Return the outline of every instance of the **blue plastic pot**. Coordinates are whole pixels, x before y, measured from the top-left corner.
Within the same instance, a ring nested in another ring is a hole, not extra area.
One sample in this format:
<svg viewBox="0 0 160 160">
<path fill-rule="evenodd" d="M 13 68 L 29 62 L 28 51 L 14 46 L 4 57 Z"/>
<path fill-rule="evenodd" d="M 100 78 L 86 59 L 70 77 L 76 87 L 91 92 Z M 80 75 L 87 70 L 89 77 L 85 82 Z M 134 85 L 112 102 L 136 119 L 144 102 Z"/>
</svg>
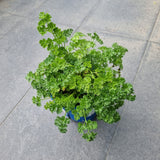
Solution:
<svg viewBox="0 0 160 160">
<path fill-rule="evenodd" d="M 70 110 L 67 114 L 67 118 L 68 117 L 72 120 L 76 122 L 84 122 L 85 120 L 85 118 L 84 117 L 80 117 L 80 119 L 76 120 L 75 121 L 74 116 Z M 89 116 L 86 117 L 86 120 L 92 120 L 93 121 L 96 117 L 96 113 L 95 112 Z M 64 108 L 64 110 L 65 110 L 65 109 Z"/>
<path fill-rule="evenodd" d="M 85 118 L 84 117 L 80 117 L 80 119 L 76 120 L 75 120 L 74 116 L 70 110 L 68 113 L 67 111 L 67 115 L 66 113 L 67 117 L 76 122 L 84 122 L 85 120 Z M 89 116 L 86 117 L 86 120 L 93 120 L 91 121 L 95 120 L 96 116 L 96 113 L 95 112 Z M 53 97 L 51 96 L 52 101 L 53 99 Z M 64 108 L 63 108 L 64 110 L 66 109 Z"/>
</svg>

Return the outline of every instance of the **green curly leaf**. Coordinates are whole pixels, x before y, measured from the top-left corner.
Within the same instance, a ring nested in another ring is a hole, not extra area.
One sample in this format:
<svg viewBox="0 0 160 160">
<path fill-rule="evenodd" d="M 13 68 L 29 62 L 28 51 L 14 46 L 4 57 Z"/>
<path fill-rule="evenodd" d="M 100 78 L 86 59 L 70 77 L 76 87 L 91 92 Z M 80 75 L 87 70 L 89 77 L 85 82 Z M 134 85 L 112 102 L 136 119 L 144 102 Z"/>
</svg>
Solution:
<svg viewBox="0 0 160 160">
<path fill-rule="evenodd" d="M 64 116 L 61 117 L 57 116 L 57 118 L 55 120 L 55 125 L 58 126 L 58 130 L 59 129 L 61 133 L 66 133 L 67 131 L 67 126 L 70 122 L 70 120 Z"/>
</svg>

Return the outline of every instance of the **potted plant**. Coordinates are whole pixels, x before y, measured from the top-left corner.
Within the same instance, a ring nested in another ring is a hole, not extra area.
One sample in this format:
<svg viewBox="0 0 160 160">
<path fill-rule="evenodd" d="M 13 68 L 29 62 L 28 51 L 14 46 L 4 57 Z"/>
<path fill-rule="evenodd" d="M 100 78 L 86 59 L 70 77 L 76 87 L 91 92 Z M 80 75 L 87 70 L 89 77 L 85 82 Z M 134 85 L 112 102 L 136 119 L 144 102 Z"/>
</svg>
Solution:
<svg viewBox="0 0 160 160">
<path fill-rule="evenodd" d="M 51 100 L 44 105 L 44 108 L 56 113 L 60 114 L 64 108 L 66 114 L 63 116 L 58 116 L 55 120 L 55 125 L 57 125 L 61 133 L 66 133 L 68 124 L 70 123 L 70 118 L 78 122 L 78 132 L 82 134 L 84 139 L 90 141 L 94 140 L 96 134 L 94 131 L 97 127 L 97 121 L 93 121 L 95 114 L 96 114 L 98 120 L 102 120 L 107 123 L 113 123 L 120 120 L 120 116 L 117 110 L 119 107 L 123 106 L 125 100 L 135 101 L 135 95 L 132 85 L 130 83 L 126 83 L 125 79 L 121 75 L 121 70 L 123 69 L 122 58 L 127 51 L 127 49 L 115 43 L 110 48 L 102 45 L 104 43 L 96 33 L 84 34 L 80 32 L 72 33 L 74 29 L 68 29 L 62 30 L 56 26 L 56 24 L 51 21 L 51 16 L 47 13 L 42 12 L 38 15 L 40 20 L 37 28 L 40 34 L 43 35 L 47 33 L 51 33 L 51 38 L 39 40 L 41 46 L 49 51 L 49 55 L 44 61 L 40 63 L 37 69 L 34 73 L 30 71 L 27 75 L 26 78 L 31 84 L 33 88 L 37 90 L 37 95 L 32 98 L 33 103 L 41 107 L 41 100 L 52 97 L 53 100 Z M 91 116 L 93 118 L 87 118 Z"/>
</svg>

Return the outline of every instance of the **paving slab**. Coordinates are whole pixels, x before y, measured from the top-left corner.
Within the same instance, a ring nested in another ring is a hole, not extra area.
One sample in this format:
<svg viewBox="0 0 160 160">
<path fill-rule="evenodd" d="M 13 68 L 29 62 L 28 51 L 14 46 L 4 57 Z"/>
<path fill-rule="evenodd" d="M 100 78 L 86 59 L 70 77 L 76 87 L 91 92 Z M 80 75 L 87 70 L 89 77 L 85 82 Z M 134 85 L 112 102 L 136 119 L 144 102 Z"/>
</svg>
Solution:
<svg viewBox="0 0 160 160">
<path fill-rule="evenodd" d="M 93 7 L 99 3 L 99 0 L 80 0 L 82 1 L 76 0 L 67 0 L 69 1 L 63 0 L 57 0 L 59 1 L 53 0 L 48 0 L 42 5 L 30 14 L 29 13 L 29 17 L 38 17 L 40 12 L 46 12 L 52 15 L 53 18 L 55 22 L 64 25 L 76 27 L 80 25 L 82 21 L 87 15 Z"/>
<path fill-rule="evenodd" d="M 148 50 L 140 70 L 135 81 L 135 89 L 137 97 L 135 102 L 129 103 L 124 108 L 124 112 L 121 120 L 116 134 L 113 139 L 110 150 L 105 160 L 129 160 L 127 159 L 134 160 L 159 160 L 160 158 L 160 103 L 159 99 L 160 99 L 160 70 L 160 45 L 153 43 L 151 43 L 148 48 Z"/>
<path fill-rule="evenodd" d="M 1 0 L 0 3 L 0 10 L 7 13 L 7 12 L 21 16 L 25 16 L 30 12 L 34 10 L 39 7 L 42 3 L 46 1 L 47 0 Z"/>
<path fill-rule="evenodd" d="M 15 0 L 11 1 L 12 0 L 1 0 L 0 3 L 0 11 L 6 12 L 4 11 L 8 12 L 14 10 L 14 9 L 16 5 Z"/>
<path fill-rule="evenodd" d="M 156 0 L 155 1 L 149 0 L 119 0 L 102 0 L 101 2 L 89 17 L 87 21 L 83 23 L 83 27 L 86 28 L 100 30 L 103 32 L 110 33 L 118 34 L 123 36 L 142 39 L 147 40 L 149 37 L 152 28 L 156 19 L 157 13 L 158 15 L 160 5 L 160 1 Z"/>
<path fill-rule="evenodd" d="M 23 19 L 22 17 L 18 17 L 10 14 L 8 13 L 6 13 L 0 12 L 0 35 L 2 35 L 2 36 L 6 34 L 8 31 L 12 31 L 12 30 L 16 25 L 17 23 Z"/>
</svg>

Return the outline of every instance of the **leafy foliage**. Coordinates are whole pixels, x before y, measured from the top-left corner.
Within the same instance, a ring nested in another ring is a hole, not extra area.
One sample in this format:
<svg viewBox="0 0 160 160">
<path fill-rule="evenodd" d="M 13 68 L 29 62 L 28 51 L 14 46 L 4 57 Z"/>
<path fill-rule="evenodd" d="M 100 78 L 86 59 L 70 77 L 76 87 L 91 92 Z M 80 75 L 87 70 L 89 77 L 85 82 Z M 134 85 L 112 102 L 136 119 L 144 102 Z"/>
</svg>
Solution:
<svg viewBox="0 0 160 160">
<path fill-rule="evenodd" d="M 66 133 L 67 132 L 67 128 L 66 130 L 68 124 L 70 123 L 70 120 L 65 118 L 65 116 L 59 117 L 58 115 L 57 118 L 55 120 L 55 125 L 58 126 L 59 129 L 61 133 Z"/>
<path fill-rule="evenodd" d="M 86 120 L 87 115 L 94 109 L 97 115 L 97 118 L 107 123 L 113 123 L 120 120 L 120 116 L 116 110 L 124 104 L 124 100 L 135 101 L 134 89 L 130 83 L 126 83 L 125 79 L 121 75 L 121 71 L 123 68 L 122 59 L 127 51 L 127 49 L 115 43 L 110 48 L 102 45 L 104 43 L 96 33 L 89 33 L 86 35 L 80 32 L 77 32 L 72 36 L 73 29 L 68 29 L 62 30 L 57 27 L 55 23 L 51 22 L 51 16 L 47 13 L 42 12 L 38 15 L 40 20 L 37 28 L 40 34 L 43 35 L 50 32 L 52 38 L 45 39 L 45 38 L 39 41 L 41 46 L 49 51 L 48 57 L 42 62 L 39 65 L 35 73 L 29 72 L 26 77 L 26 78 L 31 84 L 33 88 L 37 90 L 37 96 L 32 99 L 34 104 L 41 107 L 41 100 L 51 96 L 55 99 L 46 103 L 44 107 L 52 112 L 61 113 L 64 106 L 66 112 L 72 112 L 77 120 L 82 116 L 86 119 L 84 123 L 78 123 L 78 131 L 82 134 L 84 139 L 90 141 L 94 140 L 96 133 L 92 131 L 97 128 L 97 122 L 88 120 Z M 66 133 L 67 129 L 66 128 L 70 121 L 66 116 L 58 117 L 55 119 L 55 125 L 57 125 L 61 133 Z"/>
</svg>

